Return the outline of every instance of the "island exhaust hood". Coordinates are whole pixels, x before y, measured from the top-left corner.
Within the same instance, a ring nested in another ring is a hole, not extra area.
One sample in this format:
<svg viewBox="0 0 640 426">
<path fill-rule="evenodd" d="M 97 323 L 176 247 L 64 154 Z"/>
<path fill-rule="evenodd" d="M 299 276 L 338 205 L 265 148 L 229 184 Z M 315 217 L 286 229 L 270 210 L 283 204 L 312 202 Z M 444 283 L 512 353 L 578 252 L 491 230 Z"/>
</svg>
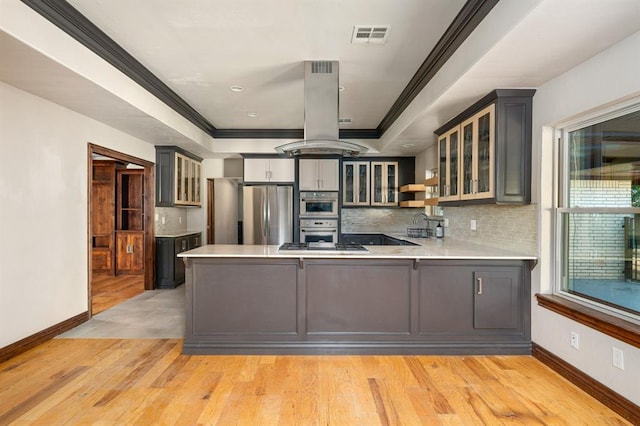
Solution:
<svg viewBox="0 0 640 426">
<path fill-rule="evenodd" d="M 278 153 L 289 156 L 296 156 L 308 154 L 337 154 L 345 156 L 357 156 L 367 152 L 368 148 L 358 144 L 339 140 L 339 129 L 338 124 L 339 114 L 338 61 L 305 61 L 304 102 L 304 140 L 289 143 L 274 148 Z"/>
</svg>

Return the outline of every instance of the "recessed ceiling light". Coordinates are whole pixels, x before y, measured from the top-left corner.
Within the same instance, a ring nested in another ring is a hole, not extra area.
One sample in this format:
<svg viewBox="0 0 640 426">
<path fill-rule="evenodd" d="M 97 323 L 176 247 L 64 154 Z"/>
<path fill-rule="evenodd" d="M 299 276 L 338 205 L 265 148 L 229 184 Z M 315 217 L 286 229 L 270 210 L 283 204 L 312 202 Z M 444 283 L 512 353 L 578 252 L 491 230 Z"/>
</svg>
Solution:
<svg viewBox="0 0 640 426">
<path fill-rule="evenodd" d="M 241 92 L 245 89 L 241 86 L 235 85 L 231 86 L 230 85 L 230 90 L 234 92 Z"/>
<path fill-rule="evenodd" d="M 248 115 L 247 116 L 251 118 L 254 118 L 258 116 L 258 113 L 254 112 L 250 112 L 246 114 Z"/>
<path fill-rule="evenodd" d="M 416 145 L 411 143 L 408 143 L 401 145 L 405 148 L 410 148 L 415 146 Z"/>
</svg>

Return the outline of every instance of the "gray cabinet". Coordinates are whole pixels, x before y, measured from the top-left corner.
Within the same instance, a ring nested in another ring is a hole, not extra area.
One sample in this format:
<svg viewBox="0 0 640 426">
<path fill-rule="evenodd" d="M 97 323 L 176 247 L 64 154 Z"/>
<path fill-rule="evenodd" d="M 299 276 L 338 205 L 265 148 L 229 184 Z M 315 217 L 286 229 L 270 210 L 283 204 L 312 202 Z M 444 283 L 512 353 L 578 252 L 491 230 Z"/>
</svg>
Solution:
<svg viewBox="0 0 640 426">
<path fill-rule="evenodd" d="M 185 265 L 182 259 L 177 257 L 178 254 L 201 246 L 202 242 L 201 233 L 195 233 L 176 237 L 156 237 L 156 247 L 155 288 L 159 289 L 174 288 L 185 282 Z"/>
<path fill-rule="evenodd" d="M 187 206 L 201 206 L 201 163 L 202 159 L 175 146 L 156 146 L 156 197 L 155 206 L 160 207 Z"/>
<path fill-rule="evenodd" d="M 532 99 L 535 89 L 497 89 L 490 93 L 436 131 L 439 153 L 439 203 L 443 205 L 457 205 L 487 203 L 514 204 L 529 204 L 531 199 Z"/>
<path fill-rule="evenodd" d="M 458 339 L 462 336 L 468 336 L 477 340 L 488 340 L 519 341 L 529 338 L 529 297 L 525 284 L 525 271 L 523 266 L 506 266 L 494 263 L 471 265 L 448 263 L 424 265 L 420 267 L 419 291 L 420 297 L 419 333 L 447 341 Z"/>
<path fill-rule="evenodd" d="M 387 259 L 319 258 L 222 258 L 188 257 L 187 277 L 186 333 L 183 348 L 184 354 L 335 354 L 339 353 L 392 354 L 531 354 L 530 322 L 530 262 L 513 260 Z"/>
</svg>

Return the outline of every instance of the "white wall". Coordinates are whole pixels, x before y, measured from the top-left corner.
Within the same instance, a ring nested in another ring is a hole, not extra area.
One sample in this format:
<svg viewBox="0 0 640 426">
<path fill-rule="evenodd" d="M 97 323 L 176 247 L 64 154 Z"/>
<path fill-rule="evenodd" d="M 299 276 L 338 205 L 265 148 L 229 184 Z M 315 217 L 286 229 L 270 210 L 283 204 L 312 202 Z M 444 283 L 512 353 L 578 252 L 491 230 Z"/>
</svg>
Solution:
<svg viewBox="0 0 640 426">
<path fill-rule="evenodd" d="M 130 136 L 79 114 L 0 82 L 0 146 L 3 160 L 0 169 L 0 340 L 1 348 L 88 310 L 87 207 L 87 155 L 89 142 L 150 161 L 155 161 L 155 151 L 153 145 Z"/>
<path fill-rule="evenodd" d="M 640 67 L 640 32 L 540 87 L 534 97 L 534 163 L 534 199 L 539 205 L 539 252 L 540 262 L 533 272 L 532 281 L 532 292 L 550 292 L 554 281 L 553 224 L 552 220 L 553 192 L 553 154 L 554 134 L 551 128 L 559 123 L 571 120 L 592 110 L 608 107 L 634 96 L 640 96 L 640 79 L 637 74 Z M 532 340 L 618 393 L 640 406 L 640 393 L 637 388 L 640 375 L 640 350 L 538 306 L 533 297 L 532 310 Z M 623 349 L 626 369 L 622 371 L 612 366 L 612 346 Z M 578 332 L 580 336 L 580 350 L 575 350 L 569 346 L 570 331 Z"/>
</svg>

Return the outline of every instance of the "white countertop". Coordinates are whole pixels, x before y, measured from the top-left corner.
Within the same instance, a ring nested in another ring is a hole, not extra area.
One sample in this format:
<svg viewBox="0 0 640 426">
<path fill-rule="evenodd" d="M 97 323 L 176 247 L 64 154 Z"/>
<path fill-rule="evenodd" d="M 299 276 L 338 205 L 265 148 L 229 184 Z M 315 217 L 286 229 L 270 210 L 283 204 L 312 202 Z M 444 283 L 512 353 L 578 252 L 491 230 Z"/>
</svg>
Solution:
<svg viewBox="0 0 640 426">
<path fill-rule="evenodd" d="M 186 231 L 182 232 L 173 234 L 156 234 L 155 237 L 158 238 L 174 238 L 195 234 L 200 234 L 203 232 L 201 231 Z"/>
<path fill-rule="evenodd" d="M 536 256 L 512 252 L 496 248 L 471 244 L 460 241 L 446 239 L 442 240 L 433 238 L 423 240 L 400 237 L 403 239 L 421 243 L 417 246 L 366 246 L 369 252 L 329 252 L 318 250 L 285 251 L 279 252 L 277 245 L 208 245 L 178 254 L 178 257 L 205 258 L 305 258 L 342 258 L 365 259 L 451 259 L 504 260 L 536 260 Z"/>
</svg>

